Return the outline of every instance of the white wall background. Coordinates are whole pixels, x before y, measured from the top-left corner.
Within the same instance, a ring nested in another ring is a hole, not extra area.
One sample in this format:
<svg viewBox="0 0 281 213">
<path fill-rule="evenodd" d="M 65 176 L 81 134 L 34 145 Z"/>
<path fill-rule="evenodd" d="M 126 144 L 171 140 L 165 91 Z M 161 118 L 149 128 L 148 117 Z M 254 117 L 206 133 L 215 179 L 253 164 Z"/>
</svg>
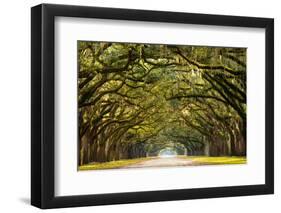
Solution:
<svg viewBox="0 0 281 213">
<path fill-rule="evenodd" d="M 0 13 L 0 24 L 1 28 L 0 37 L 0 96 L 1 100 L 0 111 L 0 141 L 1 145 L 0 152 L 0 212 L 38 212 L 41 211 L 29 205 L 30 189 L 30 7 L 43 2 L 35 0 L 23 1 L 10 0 L 1 2 Z M 94 211 L 111 212 L 168 212 L 176 211 L 189 212 L 236 212 L 277 212 L 277 209 L 281 209 L 281 147 L 280 143 L 281 137 L 281 119 L 280 114 L 281 102 L 280 85 L 281 77 L 280 73 L 281 63 L 278 59 L 281 54 L 280 40 L 281 36 L 281 17 L 279 0 L 253 1 L 237 0 L 233 1 L 217 0 L 210 1 L 206 0 L 183 1 L 177 0 L 170 1 L 158 0 L 153 1 L 149 0 L 134 1 L 126 0 L 109 0 L 105 1 L 101 0 L 61 0 L 53 1 L 45 0 L 44 3 L 77 4 L 93 6 L 117 7 L 156 10 L 165 10 L 187 12 L 250 16 L 271 17 L 275 18 L 275 96 L 275 163 L 275 195 L 241 197 L 231 198 L 207 199 L 187 201 L 160 202 L 156 203 L 134 204 L 104 206 L 50 210 L 52 212 L 90 212 Z"/>
</svg>

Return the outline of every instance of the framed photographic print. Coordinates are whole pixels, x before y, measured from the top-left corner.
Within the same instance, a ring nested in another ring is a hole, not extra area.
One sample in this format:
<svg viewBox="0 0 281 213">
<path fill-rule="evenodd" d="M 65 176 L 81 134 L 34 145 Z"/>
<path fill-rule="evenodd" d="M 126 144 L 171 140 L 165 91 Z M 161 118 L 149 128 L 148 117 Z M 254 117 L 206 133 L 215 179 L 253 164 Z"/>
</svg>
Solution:
<svg viewBox="0 0 281 213">
<path fill-rule="evenodd" d="M 267 18 L 261 18 L 137 10 L 43 4 L 31 8 L 32 65 L 31 70 L 32 121 L 31 156 L 31 204 L 41 208 L 51 208 L 144 202 L 266 194 L 273 193 L 274 187 L 274 20 Z"/>
</svg>

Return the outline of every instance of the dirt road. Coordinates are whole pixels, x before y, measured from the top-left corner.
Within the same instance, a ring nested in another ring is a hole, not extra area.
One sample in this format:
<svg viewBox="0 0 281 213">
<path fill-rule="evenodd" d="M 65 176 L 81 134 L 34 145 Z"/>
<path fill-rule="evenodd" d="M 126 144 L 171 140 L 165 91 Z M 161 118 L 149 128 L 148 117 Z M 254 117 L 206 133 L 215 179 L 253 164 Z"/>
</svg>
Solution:
<svg viewBox="0 0 281 213">
<path fill-rule="evenodd" d="M 158 157 L 157 158 L 149 160 L 148 160 L 138 163 L 123 167 L 124 168 L 137 168 L 154 167 L 162 167 L 179 166 L 186 166 L 191 165 L 193 164 L 192 160 L 175 157 L 168 157 L 164 158 Z"/>
</svg>

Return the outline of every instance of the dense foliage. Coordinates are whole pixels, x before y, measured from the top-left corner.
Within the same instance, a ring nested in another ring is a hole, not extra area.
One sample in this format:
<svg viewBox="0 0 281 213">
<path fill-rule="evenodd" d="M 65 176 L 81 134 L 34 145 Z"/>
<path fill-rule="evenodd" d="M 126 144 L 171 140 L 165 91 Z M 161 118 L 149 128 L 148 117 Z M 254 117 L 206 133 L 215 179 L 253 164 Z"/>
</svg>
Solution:
<svg viewBox="0 0 281 213">
<path fill-rule="evenodd" d="M 172 148 L 180 154 L 191 155 L 222 156 L 246 156 L 246 48 L 232 48 L 141 44 L 119 43 L 85 42 L 78 41 L 78 47 L 78 81 L 79 95 L 78 99 L 79 115 L 79 164 L 83 165 L 93 161 L 101 162 L 157 155 L 163 149 Z"/>
</svg>

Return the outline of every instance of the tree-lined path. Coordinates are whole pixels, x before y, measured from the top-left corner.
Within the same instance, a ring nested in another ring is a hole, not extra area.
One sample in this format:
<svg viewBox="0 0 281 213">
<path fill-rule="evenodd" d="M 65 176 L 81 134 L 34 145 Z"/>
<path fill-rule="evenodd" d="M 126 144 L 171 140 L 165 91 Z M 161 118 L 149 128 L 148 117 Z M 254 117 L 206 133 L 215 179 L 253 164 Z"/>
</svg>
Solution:
<svg viewBox="0 0 281 213">
<path fill-rule="evenodd" d="M 246 48 L 209 47 L 170 45 L 136 44 L 124 43 L 88 42 L 78 41 L 78 101 L 79 123 L 79 166 L 80 170 L 95 168 L 118 168 L 122 165 L 130 167 L 134 164 L 146 166 L 165 164 L 162 158 L 149 160 L 154 157 L 160 156 L 163 151 L 174 152 L 175 155 L 185 156 L 226 157 L 239 156 L 245 159 L 246 153 Z M 189 165 L 192 160 L 175 157 L 173 161 L 165 158 L 165 163 L 171 166 L 182 163 Z M 226 162 L 221 158 L 221 162 Z"/>
</svg>

